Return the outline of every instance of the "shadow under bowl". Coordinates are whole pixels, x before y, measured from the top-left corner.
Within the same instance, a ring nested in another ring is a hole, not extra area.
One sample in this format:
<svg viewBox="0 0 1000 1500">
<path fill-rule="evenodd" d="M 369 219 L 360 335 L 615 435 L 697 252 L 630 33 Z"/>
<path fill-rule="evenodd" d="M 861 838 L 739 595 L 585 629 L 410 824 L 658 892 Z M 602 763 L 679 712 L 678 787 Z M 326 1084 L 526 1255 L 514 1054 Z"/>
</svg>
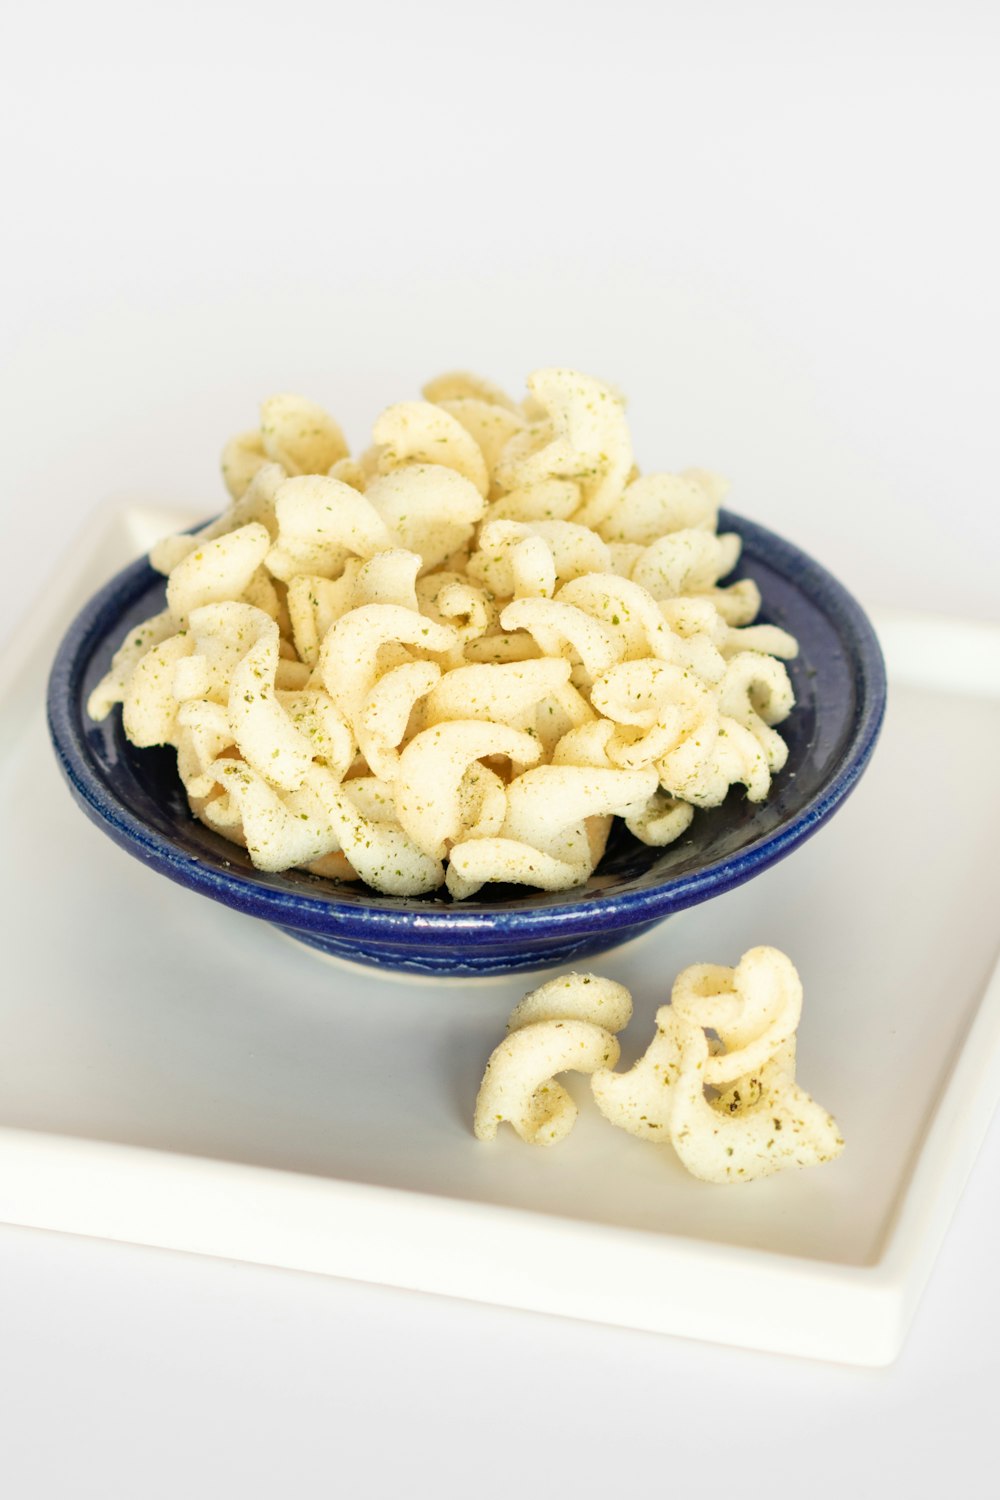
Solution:
<svg viewBox="0 0 1000 1500">
<path fill-rule="evenodd" d="M 183 886 L 265 921 L 328 955 L 403 973 L 460 977 L 497 975 L 572 963 L 630 940 L 671 914 L 736 887 L 785 857 L 819 829 L 849 795 L 871 756 L 883 718 L 886 694 L 884 664 L 872 626 L 856 601 L 827 571 L 791 544 L 756 524 L 723 511 L 719 529 L 738 532 L 744 542 L 741 561 L 731 578 L 753 577 L 764 599 L 760 619 L 787 629 L 799 640 L 799 656 L 788 665 L 797 705 L 780 729 L 790 752 L 765 804 L 753 804 L 735 787 L 720 808 L 698 813 L 684 838 L 662 850 L 642 845 L 617 821 L 606 854 L 585 886 L 553 894 L 497 885 L 460 904 L 438 893 L 416 898 L 385 897 L 360 885 L 334 883 L 295 869 L 276 875 L 254 869 L 246 852 L 210 830 L 191 815 L 171 749 L 138 750 L 125 740 L 119 709 L 99 724 L 87 718 L 85 703 L 128 629 L 165 607 L 165 580 L 142 558 L 119 573 L 82 608 L 59 647 L 48 685 L 48 722 L 57 757 L 74 796 L 87 815 L 127 852 Z"/>
</svg>

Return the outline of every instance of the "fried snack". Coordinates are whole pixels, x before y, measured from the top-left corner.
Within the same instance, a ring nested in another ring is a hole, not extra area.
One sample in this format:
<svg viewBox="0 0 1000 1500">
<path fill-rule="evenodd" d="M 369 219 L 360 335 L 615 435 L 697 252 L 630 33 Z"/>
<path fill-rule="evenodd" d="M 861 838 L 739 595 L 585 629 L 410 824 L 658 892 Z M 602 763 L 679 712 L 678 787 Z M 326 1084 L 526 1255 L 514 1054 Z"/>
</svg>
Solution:
<svg viewBox="0 0 1000 1500">
<path fill-rule="evenodd" d="M 573 973 L 551 981 L 525 995 L 509 1016 L 507 1038 L 496 1048 L 488 1063 L 476 1104 L 474 1127 L 478 1139 L 491 1140 L 502 1120 L 508 1120 L 522 1139 L 533 1144 L 552 1145 L 569 1133 L 578 1115 L 577 1105 L 554 1076 L 565 1071 L 593 1072 L 596 1068 L 613 1067 L 620 1053 L 613 1034 L 625 1027 L 631 1015 L 631 996 L 625 987 L 596 975 Z"/>
<path fill-rule="evenodd" d="M 602 1046 L 618 1056 L 613 1034 L 626 1027 L 632 1012 L 631 996 L 624 987 L 593 975 L 564 974 L 524 996 L 510 1016 L 507 1036 L 490 1058 L 476 1105 L 474 1128 L 479 1140 L 493 1139 L 501 1120 L 509 1120 L 523 1140 L 550 1145 L 570 1132 L 578 1109 L 554 1075 L 572 1068 L 591 1074 L 592 1093 L 601 1112 L 612 1123 L 643 1140 L 672 1148 L 690 1174 L 710 1183 L 748 1182 L 792 1166 L 814 1165 L 834 1159 L 845 1145 L 834 1120 L 795 1083 L 795 1034 L 801 1014 L 803 988 L 793 964 L 778 949 L 761 947 L 746 952 L 735 969 L 706 964 L 690 966 L 673 983 L 672 1003 L 657 1010 L 657 1032 L 643 1056 L 625 1073 L 614 1072 L 614 1062 L 592 1065 Z"/>
<path fill-rule="evenodd" d="M 397 402 L 376 419 L 372 446 L 352 458 L 340 427 L 315 402 L 286 393 L 263 403 L 260 426 L 225 445 L 222 470 L 232 503 L 195 533 L 163 538 L 150 558 L 167 577 L 166 609 L 130 632 L 88 702 L 95 719 L 122 703 L 125 732 L 137 746 L 172 745 L 193 812 L 270 872 L 298 865 L 337 879 L 361 878 L 386 894 L 446 888 L 458 900 L 498 881 L 560 892 L 586 883 L 602 854 L 615 815 L 650 846 L 664 847 L 689 829 L 697 808 L 715 807 L 739 784 L 752 802 L 765 798 L 788 753 L 778 729 L 795 701 L 782 659 L 795 656 L 796 641 L 777 626 L 752 624 L 761 600 L 753 580 L 724 582 L 739 556 L 739 538 L 716 532 L 725 482 L 705 470 L 640 475 L 635 467 L 623 399 L 613 387 L 573 371 L 551 367 L 532 374 L 520 405 L 483 377 L 457 370 L 430 381 L 421 400 Z"/>
</svg>

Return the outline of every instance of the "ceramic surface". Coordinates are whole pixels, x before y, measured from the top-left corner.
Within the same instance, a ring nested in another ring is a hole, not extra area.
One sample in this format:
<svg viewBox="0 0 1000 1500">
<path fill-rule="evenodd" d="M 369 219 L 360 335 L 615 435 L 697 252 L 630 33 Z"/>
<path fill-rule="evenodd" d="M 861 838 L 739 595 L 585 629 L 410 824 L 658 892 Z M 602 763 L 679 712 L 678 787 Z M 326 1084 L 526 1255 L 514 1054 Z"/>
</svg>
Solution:
<svg viewBox="0 0 1000 1500">
<path fill-rule="evenodd" d="M 206 828 L 190 814 L 171 749 L 137 750 L 125 740 L 118 709 L 100 725 L 88 720 L 84 704 L 128 628 L 164 607 L 165 580 L 142 559 L 123 570 L 92 598 L 69 628 L 56 655 L 48 690 L 49 728 L 61 768 L 79 805 L 118 845 L 171 879 L 269 923 L 328 954 L 403 972 L 457 976 L 502 974 L 579 961 L 634 937 L 669 915 L 739 885 L 783 858 L 819 829 L 853 789 L 875 746 L 885 707 L 885 670 L 876 637 L 861 607 L 829 573 L 791 544 L 755 524 L 723 511 L 719 530 L 735 530 L 743 539 L 743 558 L 731 578 L 750 576 L 759 584 L 764 602 L 760 618 L 794 633 L 801 653 L 788 667 L 798 703 L 781 729 L 790 753 L 766 803 L 753 806 L 736 787 L 720 808 L 698 813 L 686 837 L 664 850 L 643 846 L 618 823 L 603 860 L 585 887 L 553 894 L 496 886 L 461 904 L 439 895 L 401 899 L 379 895 L 362 886 L 338 885 L 299 871 L 271 874 L 254 870 L 246 853 Z"/>
</svg>

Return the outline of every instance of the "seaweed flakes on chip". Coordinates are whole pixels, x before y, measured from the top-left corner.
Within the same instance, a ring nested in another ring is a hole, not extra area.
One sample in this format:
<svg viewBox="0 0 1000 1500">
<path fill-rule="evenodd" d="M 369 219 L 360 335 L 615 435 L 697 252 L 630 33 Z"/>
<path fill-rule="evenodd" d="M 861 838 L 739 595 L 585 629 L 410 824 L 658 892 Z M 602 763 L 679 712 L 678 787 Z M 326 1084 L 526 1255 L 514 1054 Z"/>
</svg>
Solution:
<svg viewBox="0 0 1000 1500">
<path fill-rule="evenodd" d="M 614 1072 L 619 1049 L 613 1035 L 627 1025 L 632 1010 L 630 992 L 606 978 L 572 974 L 553 979 L 524 997 L 511 1013 L 507 1036 L 490 1057 L 476 1105 L 474 1129 L 479 1140 L 493 1139 L 501 1122 L 508 1120 L 524 1141 L 550 1145 L 569 1134 L 578 1109 L 555 1075 L 570 1070 L 589 1072 L 596 1105 L 609 1122 L 644 1140 L 672 1149 L 688 1173 L 709 1183 L 750 1182 L 792 1166 L 815 1165 L 835 1159 L 845 1144 L 834 1119 L 795 1083 L 795 1035 L 801 1014 L 802 986 L 792 962 L 776 948 L 749 949 L 735 968 L 706 964 L 692 965 L 675 979 L 671 1003 L 657 1010 L 655 1038 L 630 1070 Z M 593 1063 L 603 1046 L 612 1060 Z"/>
<path fill-rule="evenodd" d="M 699 808 L 715 807 L 739 784 L 752 802 L 765 798 L 788 753 L 777 728 L 794 706 L 783 661 L 798 649 L 786 631 L 753 624 L 761 598 L 752 580 L 724 583 L 739 554 L 739 538 L 717 532 L 725 482 L 705 470 L 641 475 L 635 465 L 623 396 L 611 386 L 575 371 L 553 366 L 533 373 L 521 404 L 482 376 L 455 370 L 428 382 L 422 398 L 390 405 L 375 422 L 372 446 L 353 457 L 339 425 L 316 402 L 286 393 L 263 402 L 260 425 L 225 446 L 222 468 L 232 501 L 224 513 L 192 534 L 164 538 L 150 557 L 166 578 L 166 609 L 130 632 L 87 706 L 96 719 L 122 703 L 125 732 L 137 746 L 173 745 L 193 813 L 268 871 L 300 866 L 337 879 L 359 879 L 386 895 L 446 889 L 458 901 L 497 881 L 562 892 L 584 884 L 600 860 L 615 816 L 641 841 L 660 848 L 684 834 Z M 382 787 L 375 805 L 361 788 Z"/>
</svg>

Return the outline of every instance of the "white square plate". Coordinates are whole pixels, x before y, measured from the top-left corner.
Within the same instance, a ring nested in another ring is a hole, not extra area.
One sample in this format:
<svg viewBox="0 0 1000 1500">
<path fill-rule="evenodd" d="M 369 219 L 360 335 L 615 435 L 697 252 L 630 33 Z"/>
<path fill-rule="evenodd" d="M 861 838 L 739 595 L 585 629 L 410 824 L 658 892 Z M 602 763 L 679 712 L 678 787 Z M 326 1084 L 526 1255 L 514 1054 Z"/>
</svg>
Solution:
<svg viewBox="0 0 1000 1500">
<path fill-rule="evenodd" d="M 550 1151 L 526 1147 L 506 1130 L 490 1147 L 475 1142 L 469 1125 L 480 1073 L 525 979 L 409 984 L 337 966 L 291 944 L 264 925 L 172 885 L 118 850 L 74 808 L 48 746 L 42 703 L 49 659 L 71 614 L 109 574 L 186 518 L 136 507 L 101 515 L 13 644 L 0 686 L 0 813 L 6 973 L 0 1000 L 0 1220 L 356 1278 L 783 1352 L 875 1365 L 895 1357 L 1000 1091 L 1000 984 L 995 976 L 1000 778 L 987 773 L 1000 739 L 1000 630 L 921 617 L 880 619 L 892 683 L 886 727 L 871 768 L 841 814 L 795 855 L 740 889 L 680 915 L 593 966 L 633 988 L 637 1013 L 623 1039 L 623 1066 L 644 1049 L 674 973 L 694 960 L 734 963 L 747 947 L 770 942 L 791 954 L 806 984 L 798 1079 L 839 1119 L 848 1147 L 836 1164 L 728 1189 L 689 1179 L 670 1152 L 610 1129 L 575 1083 L 582 1114 L 569 1140 Z"/>
</svg>

